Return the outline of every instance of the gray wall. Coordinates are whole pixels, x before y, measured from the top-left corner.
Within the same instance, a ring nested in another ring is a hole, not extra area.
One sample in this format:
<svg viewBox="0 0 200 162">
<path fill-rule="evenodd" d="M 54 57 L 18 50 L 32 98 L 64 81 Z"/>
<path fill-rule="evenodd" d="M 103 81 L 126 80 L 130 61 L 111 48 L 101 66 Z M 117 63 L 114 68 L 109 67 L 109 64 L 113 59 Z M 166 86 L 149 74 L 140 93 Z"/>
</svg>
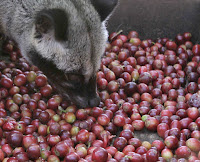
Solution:
<svg viewBox="0 0 200 162">
<path fill-rule="evenodd" d="M 159 37 L 167 37 L 173 40 L 177 33 L 191 32 L 193 35 L 193 41 L 196 42 L 196 41 L 200 42 L 200 0 L 121 0 L 119 5 L 115 12 L 111 17 L 108 23 L 108 28 L 109 32 L 118 31 L 122 29 L 126 35 L 130 30 L 135 30 L 139 32 L 140 38 L 145 39 L 150 38 L 155 39 Z"/>
</svg>

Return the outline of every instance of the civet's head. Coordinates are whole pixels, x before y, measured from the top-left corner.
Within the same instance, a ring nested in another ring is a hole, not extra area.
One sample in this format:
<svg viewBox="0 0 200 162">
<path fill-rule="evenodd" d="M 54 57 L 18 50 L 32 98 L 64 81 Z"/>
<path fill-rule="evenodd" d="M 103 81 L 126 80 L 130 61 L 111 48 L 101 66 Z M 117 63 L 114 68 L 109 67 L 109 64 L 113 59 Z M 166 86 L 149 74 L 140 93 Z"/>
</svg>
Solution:
<svg viewBox="0 0 200 162">
<path fill-rule="evenodd" d="M 31 46 L 24 52 L 27 53 L 27 59 L 42 70 L 47 76 L 50 82 L 56 85 L 57 90 L 65 97 L 82 107 L 93 107 L 98 105 L 100 101 L 96 88 L 96 73 L 100 66 L 101 55 L 104 53 L 106 40 L 108 35 L 107 31 L 105 27 L 105 22 L 117 4 L 117 0 L 65 0 L 62 5 L 56 8 L 53 4 L 51 8 L 44 9 L 37 13 L 30 37 Z M 58 2 L 53 2 L 57 5 Z"/>
</svg>

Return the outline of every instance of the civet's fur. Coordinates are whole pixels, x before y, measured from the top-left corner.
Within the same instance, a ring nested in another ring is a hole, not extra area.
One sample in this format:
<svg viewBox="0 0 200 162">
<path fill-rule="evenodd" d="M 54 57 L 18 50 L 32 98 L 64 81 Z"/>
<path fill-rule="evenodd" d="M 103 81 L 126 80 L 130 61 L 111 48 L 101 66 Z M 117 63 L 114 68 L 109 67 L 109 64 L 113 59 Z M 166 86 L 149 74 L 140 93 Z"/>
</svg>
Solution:
<svg viewBox="0 0 200 162">
<path fill-rule="evenodd" d="M 99 99 L 96 93 L 96 84 L 95 77 L 100 65 L 100 60 L 105 48 L 105 44 L 108 36 L 105 25 L 105 21 L 117 4 L 117 0 L 0 0 L 0 31 L 17 43 L 23 56 L 31 63 L 39 67 L 48 77 L 50 82 L 56 85 L 57 88 L 60 93 L 82 107 L 89 106 L 95 106 L 99 103 Z"/>
</svg>

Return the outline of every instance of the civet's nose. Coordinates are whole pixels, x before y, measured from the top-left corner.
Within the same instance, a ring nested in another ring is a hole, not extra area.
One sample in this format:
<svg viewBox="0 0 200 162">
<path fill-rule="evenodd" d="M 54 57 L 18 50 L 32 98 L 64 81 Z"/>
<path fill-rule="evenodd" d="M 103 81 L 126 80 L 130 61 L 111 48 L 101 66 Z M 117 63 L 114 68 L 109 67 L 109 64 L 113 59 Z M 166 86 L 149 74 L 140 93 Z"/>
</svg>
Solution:
<svg viewBox="0 0 200 162">
<path fill-rule="evenodd" d="M 88 106 L 91 107 L 95 107 L 99 105 L 100 103 L 100 98 L 101 97 L 97 96 L 89 100 L 88 101 Z"/>
</svg>

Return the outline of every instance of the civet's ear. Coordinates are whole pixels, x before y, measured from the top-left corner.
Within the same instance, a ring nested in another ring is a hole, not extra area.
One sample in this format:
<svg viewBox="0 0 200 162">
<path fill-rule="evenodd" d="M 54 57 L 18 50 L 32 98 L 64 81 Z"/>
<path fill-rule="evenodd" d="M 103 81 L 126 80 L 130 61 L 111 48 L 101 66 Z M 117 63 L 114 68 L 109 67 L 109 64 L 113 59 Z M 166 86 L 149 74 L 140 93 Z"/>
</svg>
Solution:
<svg viewBox="0 0 200 162">
<path fill-rule="evenodd" d="M 101 18 L 101 21 L 104 21 L 111 13 L 118 3 L 118 0 L 91 0 L 91 2 L 99 14 Z"/>
<path fill-rule="evenodd" d="M 62 10 L 58 9 L 52 9 L 48 10 L 44 10 L 37 14 L 35 21 L 35 25 L 37 34 L 38 37 L 42 37 L 43 34 L 47 34 L 53 31 L 56 39 L 59 40 L 65 40 L 67 36 L 67 31 L 68 21 L 66 13 Z"/>
</svg>

